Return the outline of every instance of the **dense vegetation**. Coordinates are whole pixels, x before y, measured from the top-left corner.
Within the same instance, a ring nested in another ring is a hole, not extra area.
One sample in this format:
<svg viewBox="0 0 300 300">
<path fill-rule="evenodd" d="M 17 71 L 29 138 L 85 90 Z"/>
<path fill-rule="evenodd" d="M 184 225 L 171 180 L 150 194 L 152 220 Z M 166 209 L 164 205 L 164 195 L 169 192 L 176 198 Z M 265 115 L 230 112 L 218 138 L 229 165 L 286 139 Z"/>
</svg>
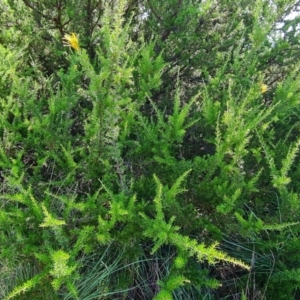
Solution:
<svg viewBox="0 0 300 300">
<path fill-rule="evenodd" d="M 0 177 L 1 181 L 0 208 L 0 299 L 166 299 L 300 299 L 300 187 L 299 140 L 300 120 L 300 45 L 298 8 L 300 1 L 284 0 L 231 1 L 227 0 L 81 0 L 0 0 Z"/>
</svg>

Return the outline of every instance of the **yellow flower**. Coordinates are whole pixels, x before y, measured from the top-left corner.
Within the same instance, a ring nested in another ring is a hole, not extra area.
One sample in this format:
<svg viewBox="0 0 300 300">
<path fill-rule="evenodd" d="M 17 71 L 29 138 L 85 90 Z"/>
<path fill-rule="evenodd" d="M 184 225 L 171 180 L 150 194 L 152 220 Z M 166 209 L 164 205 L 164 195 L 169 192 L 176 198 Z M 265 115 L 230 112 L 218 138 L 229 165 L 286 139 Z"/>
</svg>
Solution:
<svg viewBox="0 0 300 300">
<path fill-rule="evenodd" d="M 268 86 L 266 84 L 262 84 L 261 87 L 261 93 L 265 93 L 268 89 Z"/>
<path fill-rule="evenodd" d="M 66 33 L 63 39 L 64 39 L 64 45 L 67 46 L 71 47 L 76 50 L 76 51 L 80 49 L 78 38 L 76 34 L 75 33 L 71 33 L 71 35 L 67 34 Z"/>
</svg>

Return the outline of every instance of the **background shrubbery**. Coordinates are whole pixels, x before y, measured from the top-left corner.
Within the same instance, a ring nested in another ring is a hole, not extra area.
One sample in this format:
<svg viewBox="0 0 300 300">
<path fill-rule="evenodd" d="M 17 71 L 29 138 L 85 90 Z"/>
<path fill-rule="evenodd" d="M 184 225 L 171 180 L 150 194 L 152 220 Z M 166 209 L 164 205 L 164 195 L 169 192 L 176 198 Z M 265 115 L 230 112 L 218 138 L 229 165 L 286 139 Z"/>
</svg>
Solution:
<svg viewBox="0 0 300 300">
<path fill-rule="evenodd" d="M 299 19 L 292 13 L 299 8 L 296 1 L 226 1 L 222 0 L 194 1 L 187 0 L 143 1 L 2 0 L 0 24 L 0 175 L 1 182 L 0 237 L 0 299 L 293 299 L 299 299 L 300 276 L 299 237 L 300 230 L 299 167 L 300 90 Z M 80 50 L 64 47 L 63 37 L 73 32 L 79 37 Z"/>
</svg>

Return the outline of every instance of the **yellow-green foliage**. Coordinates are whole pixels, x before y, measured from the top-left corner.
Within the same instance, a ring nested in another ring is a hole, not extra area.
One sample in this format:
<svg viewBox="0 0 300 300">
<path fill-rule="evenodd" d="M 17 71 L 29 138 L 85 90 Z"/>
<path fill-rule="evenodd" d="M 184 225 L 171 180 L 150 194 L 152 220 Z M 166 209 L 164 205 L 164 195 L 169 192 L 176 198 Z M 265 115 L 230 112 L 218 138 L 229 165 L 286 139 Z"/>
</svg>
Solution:
<svg viewBox="0 0 300 300">
<path fill-rule="evenodd" d="M 234 4 L 229 1 L 137 1 L 26 1 L 1 1 L 0 43 L 0 274 L 0 298 L 7 299 L 162 299 L 198 299 L 227 297 L 293 299 L 299 298 L 299 193 L 299 103 L 300 57 L 299 18 L 286 18 L 296 6 L 293 1 L 240 1 Z M 277 282 L 285 282 L 283 290 Z"/>
</svg>

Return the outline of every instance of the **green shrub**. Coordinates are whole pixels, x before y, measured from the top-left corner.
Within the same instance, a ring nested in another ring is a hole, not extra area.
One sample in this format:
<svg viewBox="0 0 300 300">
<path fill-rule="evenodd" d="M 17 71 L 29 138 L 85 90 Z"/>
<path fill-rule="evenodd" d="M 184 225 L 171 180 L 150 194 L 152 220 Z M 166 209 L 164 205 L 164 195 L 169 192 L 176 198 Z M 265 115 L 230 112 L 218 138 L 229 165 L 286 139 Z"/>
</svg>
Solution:
<svg viewBox="0 0 300 300">
<path fill-rule="evenodd" d="M 3 299 L 20 298 L 84 299 L 130 299 L 188 299 L 238 297 L 242 299 L 297 299 L 299 259 L 298 255 L 299 217 L 299 137 L 299 57 L 295 50 L 300 44 L 297 31 L 298 17 L 294 21 L 282 19 L 296 6 L 290 1 L 272 3 L 263 0 L 252 3 L 241 1 L 235 7 L 229 1 L 149 1 L 145 2 L 121 0 L 105 4 L 91 1 L 67 1 L 3 1 L 4 14 L 0 22 L 4 29 L 0 34 L 0 54 L 4 59 L 0 64 L 0 175 L 1 181 L 0 240 L 1 286 L 6 286 L 1 295 Z M 285 24 L 278 30 L 278 19 Z M 284 289 L 279 289 L 279 282 L 284 282 Z M 8 286 L 8 277 L 14 278 Z"/>
</svg>

